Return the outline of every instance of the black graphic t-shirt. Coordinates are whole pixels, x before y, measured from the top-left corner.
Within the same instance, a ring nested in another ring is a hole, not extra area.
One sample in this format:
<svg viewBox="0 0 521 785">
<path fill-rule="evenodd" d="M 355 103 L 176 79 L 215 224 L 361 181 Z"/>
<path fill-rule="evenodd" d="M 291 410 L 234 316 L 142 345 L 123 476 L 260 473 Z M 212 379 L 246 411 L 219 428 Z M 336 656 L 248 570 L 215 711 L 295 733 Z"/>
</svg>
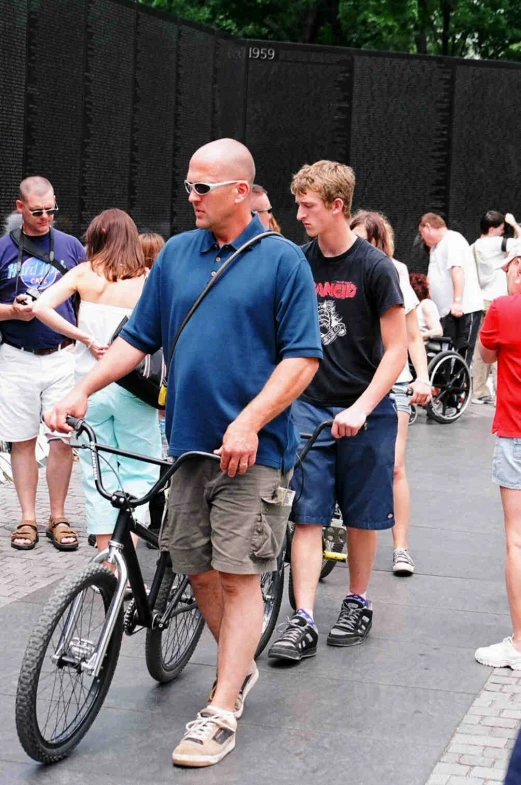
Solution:
<svg viewBox="0 0 521 785">
<path fill-rule="evenodd" d="M 391 260 L 382 252 L 363 239 L 358 238 L 347 252 L 337 257 L 324 257 L 316 239 L 304 246 L 303 250 L 311 266 L 318 302 L 320 328 L 324 357 L 314 378 L 301 396 L 303 400 L 319 405 L 349 407 L 363 393 L 371 381 L 384 353 L 380 327 L 380 317 L 391 307 L 404 304 L 397 272 Z"/>
</svg>

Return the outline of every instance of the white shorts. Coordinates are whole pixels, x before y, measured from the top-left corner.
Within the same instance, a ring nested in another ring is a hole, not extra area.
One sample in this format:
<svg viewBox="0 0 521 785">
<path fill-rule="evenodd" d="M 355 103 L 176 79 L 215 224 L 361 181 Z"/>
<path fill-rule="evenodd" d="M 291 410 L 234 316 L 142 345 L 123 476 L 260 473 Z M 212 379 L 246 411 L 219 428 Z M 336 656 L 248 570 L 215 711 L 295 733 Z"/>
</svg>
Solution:
<svg viewBox="0 0 521 785">
<path fill-rule="evenodd" d="M 70 392 L 74 385 L 74 347 L 70 346 L 49 355 L 40 356 L 4 344 L 0 345 L 0 440 L 11 442 L 19 442 L 37 438 L 43 413 L 51 408 Z"/>
</svg>

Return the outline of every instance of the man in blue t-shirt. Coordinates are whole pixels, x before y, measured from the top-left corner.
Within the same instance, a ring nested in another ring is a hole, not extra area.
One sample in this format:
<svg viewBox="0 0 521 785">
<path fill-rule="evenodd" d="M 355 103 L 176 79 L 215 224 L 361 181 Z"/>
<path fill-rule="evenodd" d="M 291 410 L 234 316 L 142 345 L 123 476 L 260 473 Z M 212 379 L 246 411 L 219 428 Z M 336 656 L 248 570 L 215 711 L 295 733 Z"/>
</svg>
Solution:
<svg viewBox="0 0 521 785">
<path fill-rule="evenodd" d="M 42 324 L 33 314 L 33 305 L 39 294 L 57 281 L 69 269 L 83 261 L 85 254 L 83 247 L 77 239 L 52 228 L 53 219 L 58 209 L 52 184 L 44 177 L 34 176 L 21 181 L 16 207 L 22 219 L 22 228 L 0 238 L 0 375 L 0 439 L 11 443 L 11 462 L 14 480 L 22 511 L 20 522 L 11 534 L 11 546 L 18 550 L 32 550 L 39 541 L 35 507 L 38 472 L 35 451 L 42 413 L 63 397 L 73 386 L 74 357 L 71 352 L 73 342 Z M 65 515 L 64 507 L 72 468 L 72 451 L 58 439 L 50 442 L 47 476 L 50 502 L 50 518 L 46 533 L 58 550 L 77 550 L 78 538 Z M 58 310 L 71 324 L 76 322 L 71 300 L 67 300 Z"/>
<path fill-rule="evenodd" d="M 184 462 L 173 476 L 168 512 L 161 536 L 161 547 L 170 551 L 174 571 L 189 574 L 200 609 L 219 646 L 217 679 L 207 706 L 198 716 L 172 754 L 175 765 L 206 766 L 217 762 L 234 748 L 237 719 L 242 714 L 245 697 L 259 676 L 253 659 L 262 630 L 263 610 L 259 574 L 274 570 L 285 533 L 290 506 L 287 487 L 296 456 L 297 436 L 288 407 L 311 381 L 322 355 L 315 295 L 310 268 L 300 248 L 281 237 L 271 235 L 245 250 L 216 282 L 185 327 L 178 342 L 169 372 L 166 424 L 170 455 L 179 456 L 193 449 L 217 454 L 221 459 L 199 458 Z M 193 302 L 232 253 L 264 230 L 258 218 L 250 213 L 249 197 L 256 170 L 250 151 L 236 140 L 220 139 L 201 148 L 192 156 L 185 185 L 194 210 L 197 230 L 171 237 L 153 267 L 141 298 L 121 336 L 97 366 L 46 419 L 49 425 L 66 432 L 65 415 L 85 416 L 88 396 L 128 372 L 147 354 L 163 346 L 167 357 L 173 338 Z"/>
</svg>

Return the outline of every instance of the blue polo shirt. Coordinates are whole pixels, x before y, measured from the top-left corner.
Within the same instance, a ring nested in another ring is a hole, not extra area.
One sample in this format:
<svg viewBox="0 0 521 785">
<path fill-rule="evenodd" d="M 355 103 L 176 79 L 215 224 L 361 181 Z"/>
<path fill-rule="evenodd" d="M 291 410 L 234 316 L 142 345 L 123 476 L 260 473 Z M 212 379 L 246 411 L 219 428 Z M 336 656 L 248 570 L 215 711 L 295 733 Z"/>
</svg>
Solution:
<svg viewBox="0 0 521 785">
<path fill-rule="evenodd" d="M 165 429 L 169 439 L 169 454 L 175 456 L 191 450 L 213 451 L 221 446 L 225 429 L 261 390 L 281 359 L 296 357 L 322 357 L 315 290 L 309 265 L 301 250 L 283 237 L 267 237 L 243 253 L 225 272 L 206 296 L 185 327 L 177 344 L 169 374 Z M 205 229 L 185 232 L 170 239 L 157 258 L 140 299 L 121 335 L 129 343 L 144 352 L 152 353 L 162 347 L 167 358 L 175 334 L 185 315 L 220 265 L 249 238 L 266 231 L 256 215 L 240 236 L 227 246 L 219 247 L 213 234 Z M 298 437 L 288 408 L 265 426 L 259 434 L 258 463 L 287 471 L 294 466 Z"/>
</svg>

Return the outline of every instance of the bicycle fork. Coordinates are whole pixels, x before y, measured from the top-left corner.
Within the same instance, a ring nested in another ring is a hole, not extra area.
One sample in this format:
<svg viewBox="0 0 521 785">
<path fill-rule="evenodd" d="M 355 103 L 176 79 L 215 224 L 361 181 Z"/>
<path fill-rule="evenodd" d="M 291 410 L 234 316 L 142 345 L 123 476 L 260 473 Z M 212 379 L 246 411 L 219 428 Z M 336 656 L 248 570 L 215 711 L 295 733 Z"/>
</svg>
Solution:
<svg viewBox="0 0 521 785">
<path fill-rule="evenodd" d="M 118 616 L 124 600 L 124 594 L 128 576 L 128 572 L 125 560 L 122 555 L 123 545 L 111 540 L 108 548 L 98 554 L 92 559 L 90 563 L 101 563 L 105 561 L 116 565 L 118 573 L 118 584 L 102 627 L 101 634 L 97 645 L 88 660 L 79 662 L 81 669 L 95 679 L 99 676 L 102 665 Z M 75 599 L 68 615 L 67 621 L 52 659 L 56 664 L 71 645 L 77 618 L 83 599 L 83 591 Z M 83 641 L 79 641 L 76 647 L 79 652 L 83 654 L 90 652 Z"/>
</svg>

